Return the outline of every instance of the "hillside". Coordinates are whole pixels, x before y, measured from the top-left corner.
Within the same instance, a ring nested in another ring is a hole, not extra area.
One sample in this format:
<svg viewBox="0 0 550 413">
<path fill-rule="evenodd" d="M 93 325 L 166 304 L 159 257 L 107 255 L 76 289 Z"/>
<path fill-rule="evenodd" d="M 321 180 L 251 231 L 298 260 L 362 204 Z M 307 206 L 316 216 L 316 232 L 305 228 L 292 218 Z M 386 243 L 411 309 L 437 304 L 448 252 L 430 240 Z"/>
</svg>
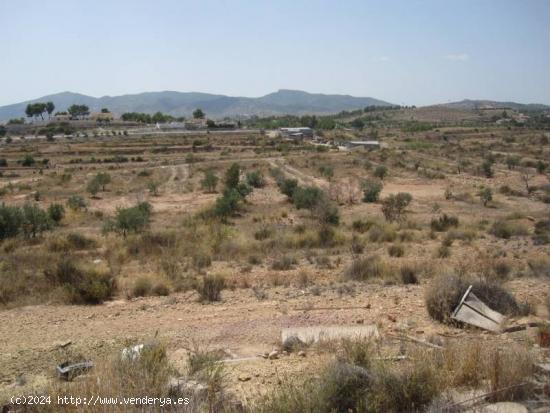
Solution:
<svg viewBox="0 0 550 413">
<path fill-rule="evenodd" d="M 486 109 L 493 108 L 510 108 L 516 110 L 523 111 L 546 110 L 550 109 L 550 106 L 542 104 L 524 104 L 515 102 L 505 101 L 476 100 L 465 99 L 461 101 L 442 104 L 435 106 L 441 106 L 454 109 L 459 109 L 472 110 L 484 108 Z"/>
<path fill-rule="evenodd" d="M 32 100 L 0 107 L 0 121 L 23 116 L 27 103 L 52 101 L 56 107 L 56 111 L 65 109 L 73 104 L 84 104 L 90 107 L 90 111 L 98 111 L 105 106 L 118 115 L 126 112 L 137 112 L 154 113 L 158 111 L 176 116 L 190 116 L 195 108 L 201 107 L 210 118 L 222 118 L 226 116 L 249 115 L 261 115 L 259 116 L 290 114 L 325 114 L 334 113 L 344 110 L 352 110 L 371 105 L 390 105 L 390 103 L 369 97 L 355 97 L 347 95 L 336 95 L 314 94 L 293 90 L 281 90 L 258 98 L 236 97 L 204 93 L 164 91 L 116 96 L 106 96 L 98 98 L 71 92 L 66 92 L 45 96 Z"/>
</svg>

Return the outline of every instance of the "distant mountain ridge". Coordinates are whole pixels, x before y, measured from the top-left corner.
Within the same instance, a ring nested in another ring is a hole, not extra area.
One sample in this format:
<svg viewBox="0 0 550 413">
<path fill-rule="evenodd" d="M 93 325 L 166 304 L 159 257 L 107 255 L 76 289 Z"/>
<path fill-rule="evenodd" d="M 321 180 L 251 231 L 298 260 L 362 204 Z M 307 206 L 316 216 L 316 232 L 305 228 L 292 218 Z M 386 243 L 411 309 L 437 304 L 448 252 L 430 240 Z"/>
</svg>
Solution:
<svg viewBox="0 0 550 413">
<path fill-rule="evenodd" d="M 508 108 L 516 110 L 546 110 L 550 109 L 550 105 L 532 103 L 530 104 L 524 104 L 515 102 L 507 101 L 476 100 L 465 99 L 461 101 L 435 105 L 455 109 L 464 109 L 473 110 L 477 109 L 504 108 Z"/>
<path fill-rule="evenodd" d="M 210 118 L 222 118 L 227 116 L 250 115 L 268 116 L 290 114 L 294 115 L 315 114 L 326 114 L 337 113 L 343 110 L 353 110 L 372 105 L 387 106 L 392 104 L 381 100 L 369 97 L 355 97 L 347 95 L 337 95 L 315 94 L 302 91 L 282 89 L 278 91 L 258 98 L 240 97 L 194 92 L 177 92 L 173 91 L 149 92 L 116 96 L 105 96 L 98 98 L 71 92 L 64 92 L 10 105 L 0 107 L 0 121 L 5 121 L 12 118 L 24 117 L 27 104 L 37 102 L 53 101 L 57 111 L 63 111 L 73 104 L 86 104 L 92 112 L 100 111 L 104 106 L 117 115 L 127 112 L 137 112 L 154 113 L 158 111 L 175 116 L 190 116 L 196 108 L 201 108 Z"/>
</svg>

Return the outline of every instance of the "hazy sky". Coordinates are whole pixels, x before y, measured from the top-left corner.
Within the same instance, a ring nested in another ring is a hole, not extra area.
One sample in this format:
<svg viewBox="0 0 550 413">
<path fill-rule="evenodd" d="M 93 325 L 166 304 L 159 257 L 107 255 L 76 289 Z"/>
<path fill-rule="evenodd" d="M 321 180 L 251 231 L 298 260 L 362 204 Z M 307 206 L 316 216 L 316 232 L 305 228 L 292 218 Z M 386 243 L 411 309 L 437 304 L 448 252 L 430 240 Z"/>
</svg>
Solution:
<svg viewBox="0 0 550 413">
<path fill-rule="evenodd" d="M 472 98 L 550 103 L 550 0 L 371 1 L 364 0 L 316 1 L 282 0 L 271 1 L 185 0 L 63 0 L 35 1 L 0 0 L 0 106 L 67 90 L 97 96 L 164 90 L 212 92 L 240 96 L 260 96 L 282 88 L 375 97 L 395 103 L 420 105 Z"/>
</svg>

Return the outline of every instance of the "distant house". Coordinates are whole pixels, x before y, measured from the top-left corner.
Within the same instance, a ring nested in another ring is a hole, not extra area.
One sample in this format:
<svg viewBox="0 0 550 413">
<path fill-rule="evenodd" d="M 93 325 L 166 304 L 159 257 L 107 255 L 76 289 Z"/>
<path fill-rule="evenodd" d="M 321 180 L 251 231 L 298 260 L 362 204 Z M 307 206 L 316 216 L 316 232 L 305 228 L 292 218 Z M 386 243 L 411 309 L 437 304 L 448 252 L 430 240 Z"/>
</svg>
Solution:
<svg viewBox="0 0 550 413">
<path fill-rule="evenodd" d="M 109 112 L 95 112 L 90 114 L 89 118 L 94 121 L 102 122 L 109 122 L 113 120 L 114 118 L 113 114 Z"/>
<path fill-rule="evenodd" d="M 280 128 L 279 131 L 282 137 L 290 138 L 291 139 L 295 139 L 312 138 L 313 136 L 313 131 L 311 128 L 307 127 L 295 127 L 291 128 Z"/>
<path fill-rule="evenodd" d="M 367 140 L 363 141 L 347 141 L 345 145 L 347 149 L 361 148 L 370 149 L 376 149 L 380 148 L 380 142 L 375 140 Z"/>
<path fill-rule="evenodd" d="M 203 118 L 204 119 L 193 119 L 185 120 L 184 125 L 186 130 L 187 129 L 192 130 L 199 129 L 203 129 L 207 127 L 207 119 Z"/>
</svg>

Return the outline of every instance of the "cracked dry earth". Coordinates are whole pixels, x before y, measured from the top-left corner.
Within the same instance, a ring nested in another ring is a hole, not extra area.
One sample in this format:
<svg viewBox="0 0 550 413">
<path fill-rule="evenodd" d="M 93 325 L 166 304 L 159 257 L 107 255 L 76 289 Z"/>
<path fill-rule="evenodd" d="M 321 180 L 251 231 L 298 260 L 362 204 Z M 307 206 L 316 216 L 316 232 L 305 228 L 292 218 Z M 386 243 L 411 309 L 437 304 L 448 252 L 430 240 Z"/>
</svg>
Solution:
<svg viewBox="0 0 550 413">
<path fill-rule="evenodd" d="M 80 357 L 95 360 L 114 354 L 126 345 L 142 342 L 158 335 L 167 345 L 171 361 L 178 370 L 183 371 L 188 348 L 194 341 L 213 348 L 224 349 L 229 358 L 242 359 L 228 364 L 231 383 L 244 397 L 251 391 L 278 380 L 279 376 L 297 374 L 309 364 L 318 362 L 320 356 L 310 355 L 304 359 L 294 355 L 270 362 L 255 356 L 271 350 L 279 343 L 281 327 L 298 326 L 365 323 L 377 325 L 383 339 L 387 333 L 403 332 L 421 339 L 439 335 L 444 341 L 456 338 L 481 337 L 487 340 L 525 340 L 525 334 L 496 336 L 473 330 L 461 330 L 435 323 L 428 317 L 423 300 L 426 285 L 390 286 L 375 284 L 355 284 L 353 293 L 339 295 L 336 285 L 325 285 L 318 296 L 307 289 L 301 290 L 285 287 L 267 288 L 267 299 L 259 301 L 251 289 L 225 290 L 222 303 L 203 305 L 198 303 L 194 292 L 178 293 L 168 297 L 143 298 L 130 300 L 116 300 L 97 306 L 37 305 L 3 311 L 0 326 L 0 399 L 4 398 L 14 392 L 13 383 L 22 376 L 27 384 L 17 390 L 38 388 L 52 378 L 56 364 L 70 357 Z M 509 283 L 510 288 L 520 300 L 543 296 L 550 294 L 550 286 L 534 279 L 524 278 Z M 245 384 L 238 381 L 243 373 L 250 378 Z"/>
</svg>

